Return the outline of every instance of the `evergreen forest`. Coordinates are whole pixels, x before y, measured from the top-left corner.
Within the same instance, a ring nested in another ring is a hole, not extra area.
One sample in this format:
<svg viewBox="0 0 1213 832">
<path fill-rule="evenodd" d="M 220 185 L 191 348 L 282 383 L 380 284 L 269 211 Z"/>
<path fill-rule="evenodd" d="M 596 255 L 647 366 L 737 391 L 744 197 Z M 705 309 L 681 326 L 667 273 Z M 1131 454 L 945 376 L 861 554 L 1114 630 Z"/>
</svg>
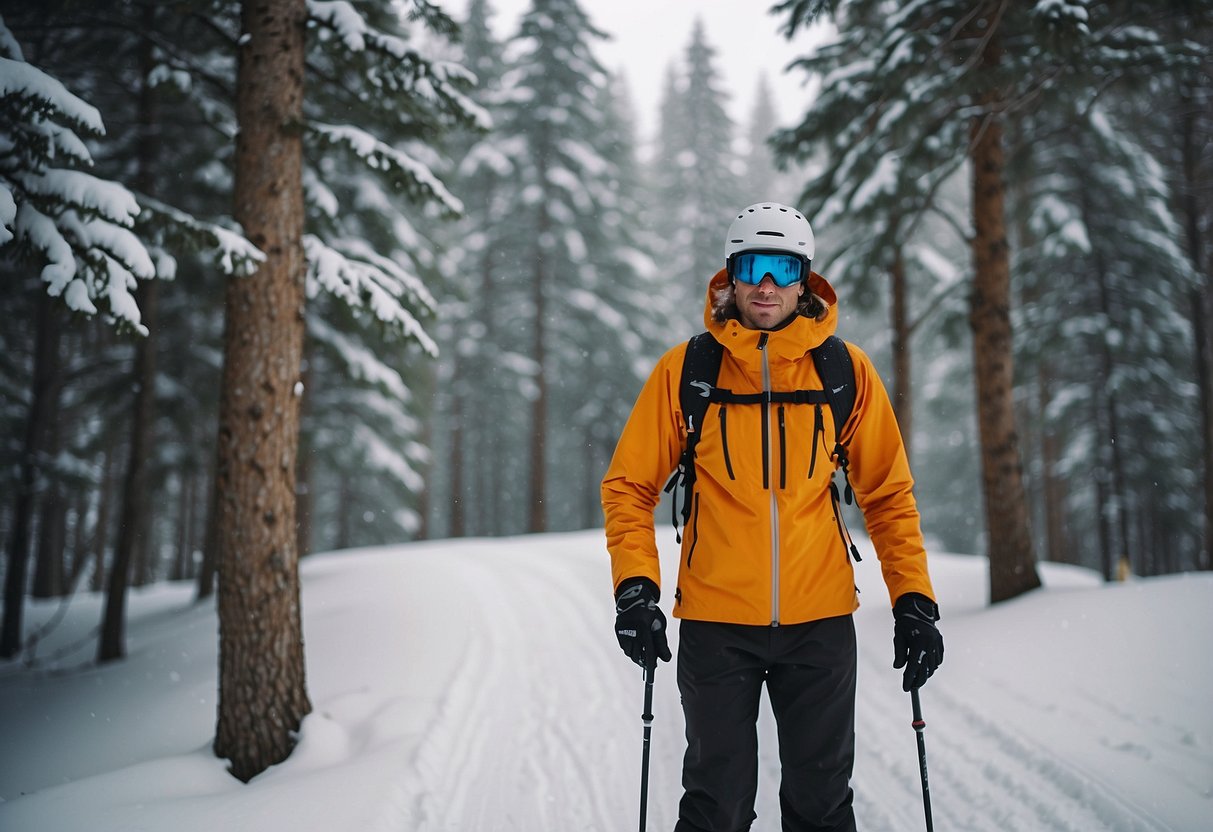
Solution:
<svg viewBox="0 0 1213 832">
<path fill-rule="evenodd" d="M 19 657 L 32 636 L 21 626 L 22 599 L 106 592 L 106 614 L 97 631 L 99 661 L 121 659 L 123 599 L 133 586 L 192 580 L 201 600 L 218 592 L 227 672 L 238 674 L 240 651 L 297 655 L 297 558 L 316 552 L 404 541 L 586 529 L 602 525 L 598 485 L 640 387 L 663 352 L 701 330 L 706 281 L 723 266 L 724 229 L 738 208 L 768 199 L 800 207 L 816 230 L 814 267 L 839 290 L 841 336 L 862 346 L 881 369 L 910 452 L 924 530 L 933 549 L 990 556 L 992 602 L 1032 589 L 1038 560 L 1083 564 L 1111 579 L 1213 569 L 1213 3 L 1209 0 L 768 0 L 770 29 L 806 48 L 791 68 L 816 95 L 804 112 L 788 113 L 765 80 L 754 90 L 729 90 L 703 24 L 686 31 L 664 77 L 638 79 L 603 64 L 592 0 L 534 0 L 504 38 L 492 0 L 470 0 L 458 17 L 431 0 L 0 1 L 0 536 L 5 593 L 0 657 Z M 232 590 L 282 584 L 286 605 L 262 612 L 285 628 L 259 643 L 232 623 L 247 610 L 215 584 L 217 569 Z M 240 762 L 241 724 L 221 719 L 215 748 L 244 780 L 290 751 L 280 743 Z M 661 87 L 653 137 L 641 136 L 628 82 Z M 284 736 L 310 708 L 301 680 L 284 681 Z M 744 121 L 731 118 L 725 102 L 737 96 L 753 102 Z"/>
</svg>

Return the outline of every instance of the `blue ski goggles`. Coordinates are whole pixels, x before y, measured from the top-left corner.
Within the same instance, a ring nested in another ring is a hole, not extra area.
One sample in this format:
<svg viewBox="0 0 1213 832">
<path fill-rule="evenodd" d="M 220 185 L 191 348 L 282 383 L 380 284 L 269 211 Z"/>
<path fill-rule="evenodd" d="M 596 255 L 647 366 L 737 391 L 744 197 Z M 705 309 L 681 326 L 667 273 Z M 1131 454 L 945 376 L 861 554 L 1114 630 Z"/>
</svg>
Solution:
<svg viewBox="0 0 1213 832">
<path fill-rule="evenodd" d="M 729 276 L 749 285 L 759 285 L 768 273 L 777 287 L 786 288 L 794 285 L 800 281 L 806 272 L 807 264 L 803 258 L 795 254 L 777 251 L 744 251 L 732 255 L 727 263 Z"/>
</svg>

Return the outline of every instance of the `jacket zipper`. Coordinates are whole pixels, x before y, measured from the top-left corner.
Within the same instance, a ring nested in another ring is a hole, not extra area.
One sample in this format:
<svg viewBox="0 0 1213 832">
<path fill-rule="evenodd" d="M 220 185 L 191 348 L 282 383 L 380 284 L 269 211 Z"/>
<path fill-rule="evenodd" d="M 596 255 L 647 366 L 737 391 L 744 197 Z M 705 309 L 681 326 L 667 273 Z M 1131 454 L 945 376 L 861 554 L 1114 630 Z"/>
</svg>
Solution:
<svg viewBox="0 0 1213 832">
<path fill-rule="evenodd" d="M 764 488 L 768 489 L 770 497 L 772 591 L 771 610 L 771 627 L 779 627 L 779 568 L 780 560 L 779 537 L 779 520 L 777 502 L 777 492 L 769 487 L 769 474 L 771 467 L 771 450 L 769 440 L 770 401 L 772 389 L 767 347 L 768 334 L 764 332 L 759 338 L 758 348 L 762 353 L 762 372 L 764 397 L 762 405 L 762 421 L 764 481 Z"/>
</svg>

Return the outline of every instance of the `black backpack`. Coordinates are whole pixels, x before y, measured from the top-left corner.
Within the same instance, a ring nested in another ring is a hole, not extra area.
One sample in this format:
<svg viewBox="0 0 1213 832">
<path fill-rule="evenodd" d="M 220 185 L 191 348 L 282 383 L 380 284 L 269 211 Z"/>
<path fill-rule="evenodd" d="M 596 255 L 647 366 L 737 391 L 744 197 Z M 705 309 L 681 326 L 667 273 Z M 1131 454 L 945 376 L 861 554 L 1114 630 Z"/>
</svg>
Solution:
<svg viewBox="0 0 1213 832">
<path fill-rule="evenodd" d="M 826 404 L 831 408 L 837 433 L 830 457 L 842 472 L 845 485 L 845 502 L 852 505 L 854 494 L 849 479 L 847 446 L 840 441 L 842 431 L 853 411 L 856 393 L 853 362 L 843 340 L 832 335 L 810 353 L 824 386 L 821 390 L 772 391 L 768 393 L 740 394 L 716 386 L 725 347 L 707 331 L 690 338 L 683 364 L 680 383 L 680 405 L 684 418 L 687 441 L 676 468 L 663 490 L 672 495 L 672 521 L 677 532 L 679 526 L 676 487 L 683 485 L 682 527 L 689 523 L 695 477 L 695 450 L 700 434 L 701 424 L 710 402 L 722 404 Z M 830 484 L 831 499 L 840 535 L 851 556 L 857 561 L 861 559 L 843 520 L 839 490 L 832 477 Z M 818 430 L 825 430 L 819 418 L 815 426 L 810 476 L 816 463 Z M 765 333 L 759 340 L 759 348 L 765 348 Z"/>
</svg>

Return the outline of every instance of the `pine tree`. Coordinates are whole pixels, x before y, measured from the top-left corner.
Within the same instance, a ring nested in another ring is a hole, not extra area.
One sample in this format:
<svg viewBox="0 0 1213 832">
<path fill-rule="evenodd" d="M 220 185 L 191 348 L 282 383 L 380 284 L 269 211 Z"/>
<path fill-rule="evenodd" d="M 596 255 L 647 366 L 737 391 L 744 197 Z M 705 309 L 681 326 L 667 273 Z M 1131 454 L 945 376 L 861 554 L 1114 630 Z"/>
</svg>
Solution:
<svg viewBox="0 0 1213 832">
<path fill-rule="evenodd" d="M 734 126 L 724 107 L 728 96 L 721 87 L 715 49 L 708 44 L 702 20 L 696 19 L 683 61 L 668 77 L 662 104 L 661 125 L 652 179 L 658 189 L 654 199 L 659 215 L 658 229 L 662 245 L 655 252 L 671 294 L 670 304 L 676 311 L 674 333 L 688 336 L 701 328 L 706 282 L 724 265 L 723 232 L 732 211 L 745 206 L 739 202 L 738 162 L 732 150 Z"/>
<path fill-rule="evenodd" d="M 765 73 L 760 76 L 756 88 L 752 107 L 746 127 L 746 147 L 743 159 L 744 171 L 739 180 L 739 191 L 735 199 L 739 206 L 764 201 L 773 201 L 790 204 L 795 201 L 800 184 L 797 178 L 789 173 L 779 171 L 770 141 L 778 128 L 778 115 L 770 82 Z"/>
<path fill-rule="evenodd" d="M 298 431 L 299 376 L 304 330 L 304 214 L 302 133 L 307 9 L 303 0 L 247 0 L 240 11 L 243 33 L 237 76 L 237 121 L 234 214 L 251 239 L 268 256 L 253 275 L 228 283 L 223 380 L 220 405 L 217 490 L 220 647 L 219 703 L 214 752 L 231 761 L 231 773 L 244 782 L 289 755 L 302 719 L 311 709 L 305 685 L 295 528 L 295 461 Z"/>
<path fill-rule="evenodd" d="M 381 326 L 385 335 L 415 342 L 432 355 L 435 346 L 415 314 L 434 302 L 407 256 L 425 246 L 402 212 L 402 200 L 431 205 L 440 213 L 455 214 L 462 208 L 425 161 L 434 131 L 475 123 L 479 115 L 460 89 L 471 79 L 460 66 L 426 60 L 399 35 L 400 18 L 373 4 L 251 0 L 243 5 L 237 90 L 236 217 L 268 256 L 255 277 L 229 282 L 217 486 L 221 640 L 221 695 L 215 752 L 232 760 L 232 774 L 245 781 L 289 753 L 300 720 L 310 708 L 304 684 L 298 584 L 295 483 L 306 297 L 323 291 L 344 303 L 356 320 Z M 323 346 L 345 352 L 345 365 L 368 369 L 367 385 L 397 392 L 381 367 L 318 325 Z M 386 424 L 380 406 L 354 435 L 355 443 L 382 461 L 389 446 L 374 434 Z M 451 34 L 455 24 L 429 3 L 416 0 L 412 16 L 439 34 Z M 419 485 L 403 456 L 383 466 L 411 489 Z M 359 114 L 359 126 L 334 123 L 326 115 L 343 105 Z M 304 157 L 304 138 L 324 153 L 323 161 L 309 170 Z M 305 234 L 305 186 L 320 215 Z M 309 20 L 319 29 L 310 63 L 304 34 Z M 304 96 L 305 71 L 321 88 Z M 342 162 L 357 166 L 373 176 L 354 174 Z"/>
<path fill-rule="evenodd" d="M 1080 87 L 1019 119 L 1014 133 L 1034 139 L 1015 143 L 1014 177 L 1020 183 L 1015 224 L 1020 229 L 1019 284 L 1025 299 L 1019 353 L 1040 377 L 1038 392 L 1041 428 L 1055 447 L 1041 466 L 1050 481 L 1064 465 L 1071 479 L 1091 482 L 1094 488 L 1074 488 L 1056 505 L 1046 497 L 1046 516 L 1058 512 L 1080 541 L 1098 540 L 1096 562 L 1110 581 L 1124 564 L 1143 574 L 1177 570 L 1198 563 L 1200 474 L 1182 461 L 1200 455 L 1196 388 L 1176 381 L 1197 375 L 1187 346 L 1193 340 L 1186 306 L 1199 278 L 1182 247 L 1180 226 L 1169 208 L 1170 190 L 1164 170 L 1141 140 L 1137 115 L 1147 93 L 1165 73 L 1127 80 L 1099 93 Z M 1059 349 L 1073 357 L 1064 363 L 1054 360 Z"/>
<path fill-rule="evenodd" d="M 309 95 L 307 156 L 309 297 L 318 314 L 309 316 L 308 364 L 302 440 L 306 451 L 301 469 L 306 528 L 339 530 L 336 540 L 366 544 L 415 535 L 419 530 L 423 472 L 428 461 L 414 389 L 423 384 L 438 347 L 428 327 L 441 292 L 445 309 L 448 288 L 441 285 L 436 219 L 456 217 L 464 208 L 439 177 L 447 167 L 441 136 L 459 127 L 473 134 L 487 125 L 487 114 L 465 97 L 472 76 L 458 63 L 424 59 L 395 8 L 371 2 L 311 5 L 318 36 L 309 60 L 317 79 L 358 79 L 352 101 L 349 84 L 319 83 Z M 418 4 L 419 30 L 440 45 L 455 24 L 428 4 Z M 325 482 L 338 482 L 346 502 L 319 499 Z M 351 423 L 349 402 L 363 402 L 359 417 Z M 357 505 L 354 517 L 333 517 L 348 505 Z"/>
<path fill-rule="evenodd" d="M 971 191 L 973 277 L 969 316 L 973 334 L 987 536 L 991 562 L 991 599 L 1000 601 L 1038 586 L 1014 416 L 1010 301 L 1011 273 L 1007 235 L 1003 129 L 1009 114 L 1036 106 L 1058 93 L 1060 75 L 1073 82 L 1082 72 L 1077 56 L 1095 51 L 1102 69 L 1121 73 L 1140 61 L 1151 35 L 1141 30 L 1119 30 L 1102 18 L 1089 25 L 1087 8 L 1071 2 L 1012 5 L 931 0 L 902 7 L 876 0 L 834 4 L 813 0 L 789 0 L 778 7 L 788 15 L 787 35 L 820 13 L 831 9 L 840 32 L 836 43 L 802 65 L 830 67 L 822 81 L 824 106 L 814 108 L 801 125 L 781 137 L 782 150 L 806 158 L 826 146 L 830 198 L 839 200 L 837 213 L 865 208 L 875 197 L 884 262 L 897 263 L 900 247 L 922 215 L 934 209 L 937 191 L 965 161 L 973 175 Z M 839 138 L 831 144 L 820 141 L 828 113 L 835 116 L 830 125 Z"/>
<path fill-rule="evenodd" d="M 596 94 L 595 107 L 603 119 L 592 145 L 606 166 L 600 175 L 597 223 L 588 225 L 584 232 L 587 267 L 581 268 L 583 282 L 569 294 L 570 313 L 561 316 L 561 342 L 573 345 L 574 351 L 563 348 L 562 377 L 568 379 L 555 393 L 556 411 L 567 415 L 555 439 L 557 481 L 565 485 L 552 496 L 562 527 L 593 527 L 602 523 L 600 486 L 617 439 L 642 384 L 661 351 L 668 347 L 664 321 L 650 299 L 663 289 L 637 221 L 641 215 L 639 167 L 634 155 L 635 129 L 627 90 L 620 79 L 614 76 Z"/>
<path fill-rule="evenodd" d="M 509 517 L 501 482 L 517 482 L 525 475 L 513 451 L 525 429 L 527 403 L 518 390 L 532 383 L 530 373 L 520 372 L 519 351 L 524 348 L 510 337 L 519 328 L 505 323 L 525 319 L 525 312 L 513 304 L 521 303 L 504 282 L 514 245 L 505 196 L 514 165 L 495 130 L 487 133 L 460 130 L 452 139 L 453 185 L 465 198 L 465 215 L 441 234 L 445 253 L 439 263 L 444 279 L 446 313 L 436 324 L 441 353 L 431 383 L 434 405 L 427 411 L 434 455 L 427 493 L 435 495 L 427 517 L 433 535 L 501 534 L 521 530 L 523 520 Z M 509 97 L 500 82 L 506 70 L 502 46 L 491 32 L 492 7 L 484 0 L 470 2 L 462 31 L 462 61 L 479 80 L 473 97 L 498 122 Z M 493 418 L 483 418 L 487 407 Z"/>
<path fill-rule="evenodd" d="M 131 17 L 131 3 L 106 9 L 113 17 L 105 28 L 95 26 L 89 11 L 52 5 L 41 9 L 13 9 L 6 21 L 26 34 L 63 79 L 103 104 L 119 130 L 102 142 L 98 111 L 68 93 L 64 85 L 20 61 L 21 49 L 6 27 L 2 32 L 7 56 L 3 78 L 16 85 L 7 102 L 13 109 L 11 145 L 21 150 L 8 157 L 5 192 L 13 195 L 15 240 L 5 247 L 5 254 L 39 265 L 46 290 L 83 316 L 98 313 L 124 330 L 143 334 L 126 344 L 149 357 L 154 347 L 146 340 L 155 320 L 148 303 L 160 281 L 141 281 L 142 312 L 134 300 L 135 277 L 173 278 L 176 256 L 188 249 L 210 253 L 231 273 L 245 268 L 260 254 L 240 236 L 150 198 L 149 130 L 156 129 L 149 112 L 148 40 L 136 34 L 139 25 L 148 26 L 149 9 Z M 72 370 L 73 385 L 100 389 L 110 384 L 110 397 L 125 399 L 133 383 L 112 371 L 124 363 L 92 354 Z M 43 473 L 52 480 L 48 507 L 84 503 L 71 493 L 93 483 L 76 475 L 68 482 L 43 463 Z M 43 539 L 64 542 L 69 515 L 59 508 L 43 522 Z M 95 429 L 66 432 L 79 465 L 87 467 L 91 451 L 85 437 L 100 434 Z M 120 652 L 121 603 L 108 608 L 106 633 L 115 634 Z M 99 52 L 114 62 L 113 72 L 98 72 L 96 62 Z M 150 401 L 153 375 L 145 372 L 139 395 Z M 145 527 L 146 504 L 123 527 Z M 67 343 L 75 344 L 79 320 L 69 321 Z M 85 390 L 72 392 L 73 400 L 96 401 L 95 394 Z M 114 180 L 82 173 L 80 166 L 92 166 Z M 134 424 L 136 436 L 150 436 L 148 424 Z M 83 541 L 83 517 L 76 516 L 77 540 Z M 55 407 L 66 430 L 68 411 Z M 127 498 L 127 506 L 138 506 L 143 500 Z M 44 321 L 49 325 L 59 317 L 50 312 Z M 72 130 L 82 130 L 91 148 Z M 125 592 L 125 577 L 121 581 L 115 590 Z M 134 190 L 113 181 L 130 182 Z"/>
<path fill-rule="evenodd" d="M 533 384 L 528 392 L 530 421 L 526 429 L 525 529 L 536 533 L 551 528 L 549 473 L 554 460 L 552 434 L 566 426 L 555 423 L 557 387 L 578 374 L 579 347 L 569 341 L 571 321 L 577 320 L 585 298 L 578 290 L 602 280 L 590 259 L 589 239 L 609 194 L 609 167 L 592 140 L 603 124 L 592 91 L 605 83 L 605 74 L 593 52 L 593 42 L 603 37 L 575 0 L 536 0 L 522 18 L 515 41 L 519 55 L 510 72 L 511 99 L 501 115 L 499 140 L 508 150 L 513 169 L 502 209 L 507 218 L 499 230 L 510 237 L 498 316 L 503 327 L 519 330 L 525 337 L 502 346 L 524 357 Z"/>
</svg>

